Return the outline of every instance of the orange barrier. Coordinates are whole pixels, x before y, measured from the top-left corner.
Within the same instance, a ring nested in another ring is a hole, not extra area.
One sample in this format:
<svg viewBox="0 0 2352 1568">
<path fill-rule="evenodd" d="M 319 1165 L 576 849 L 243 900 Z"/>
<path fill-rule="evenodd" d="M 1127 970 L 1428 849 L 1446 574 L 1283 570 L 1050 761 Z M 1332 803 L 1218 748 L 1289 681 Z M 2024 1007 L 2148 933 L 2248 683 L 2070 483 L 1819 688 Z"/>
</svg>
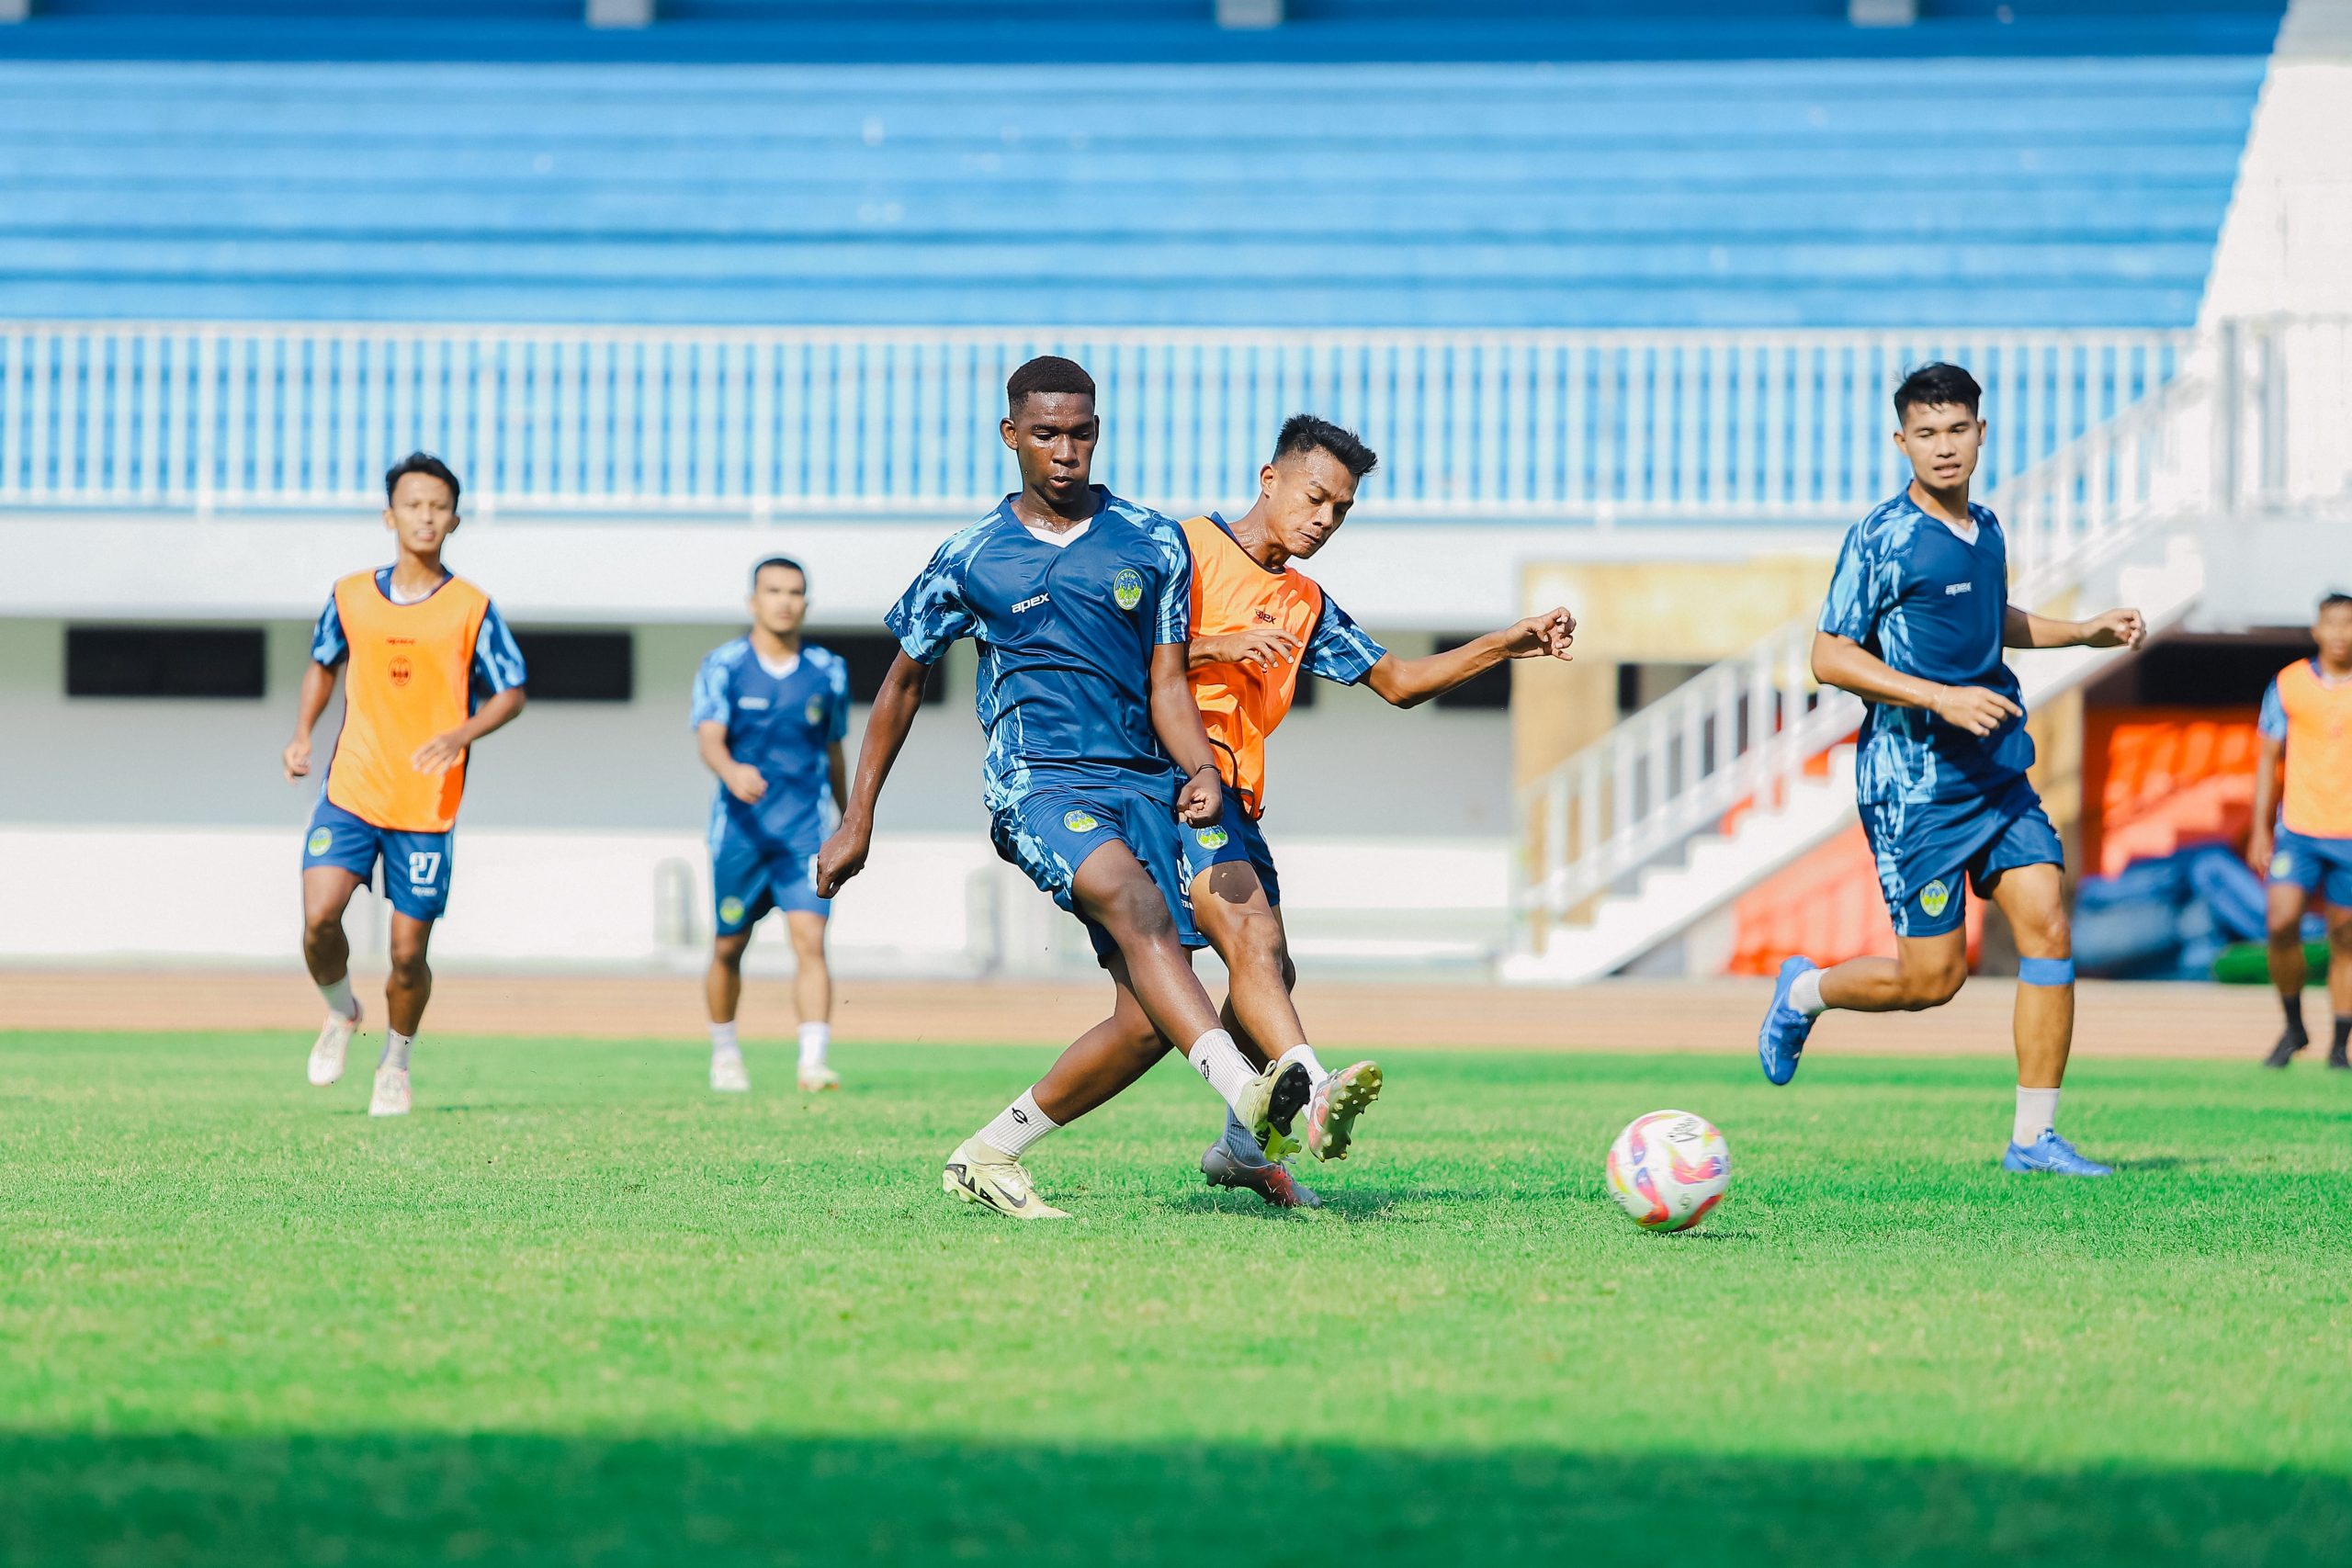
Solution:
<svg viewBox="0 0 2352 1568">
<path fill-rule="evenodd" d="M 2217 841 L 2243 844 L 2249 831 L 2259 742 L 2256 707 L 2219 709 L 2164 708 L 2091 710 L 2086 714 L 2084 744 L 2083 863 L 2095 874 L 2115 875 L 2134 861 L 2165 856 L 2192 844 Z"/>
</svg>

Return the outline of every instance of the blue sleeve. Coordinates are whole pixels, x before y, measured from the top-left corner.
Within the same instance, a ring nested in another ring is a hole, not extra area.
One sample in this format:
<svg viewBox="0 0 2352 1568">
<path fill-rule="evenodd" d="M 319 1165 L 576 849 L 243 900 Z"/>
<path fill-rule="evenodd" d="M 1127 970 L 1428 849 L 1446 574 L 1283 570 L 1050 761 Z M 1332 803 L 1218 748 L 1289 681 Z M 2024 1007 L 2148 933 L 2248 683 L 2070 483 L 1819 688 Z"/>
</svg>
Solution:
<svg viewBox="0 0 2352 1568">
<path fill-rule="evenodd" d="M 722 656 L 724 649 L 707 654 L 698 667 L 693 687 L 690 704 L 690 730 L 707 722 L 716 722 L 725 725 L 731 721 L 730 668 Z"/>
<path fill-rule="evenodd" d="M 470 688 L 477 698 L 488 696 L 526 684 L 526 666 L 518 645 L 493 604 L 487 607 L 476 637 Z"/>
<path fill-rule="evenodd" d="M 827 737 L 828 743 L 840 743 L 846 736 L 850 704 L 847 665 L 837 657 L 831 660 L 828 671 L 830 695 Z"/>
<path fill-rule="evenodd" d="M 1361 682 L 1386 654 L 1386 649 L 1367 635 L 1338 604 L 1327 596 L 1304 657 L 1304 668 L 1310 674 L 1350 686 Z"/>
<path fill-rule="evenodd" d="M 2273 679 L 2266 690 L 2258 721 L 2259 733 L 2265 738 L 2283 744 L 2288 739 L 2288 723 L 2277 679 Z"/>
<path fill-rule="evenodd" d="M 1155 644 L 1163 645 L 1188 641 L 1191 634 L 1190 604 L 1192 587 L 1192 559 L 1188 542 L 1179 527 L 1165 524 L 1153 531 L 1163 556 L 1163 580 L 1155 613 Z"/>
<path fill-rule="evenodd" d="M 310 657 L 313 662 L 332 668 L 343 662 L 348 655 L 348 645 L 341 621 L 337 599 L 331 593 L 314 627 Z"/>
<path fill-rule="evenodd" d="M 1820 630 L 1860 643 L 1868 643 L 1877 630 L 1880 620 L 1893 601 L 1895 574 L 1881 539 L 1873 536 L 1869 527 L 1859 525 L 1849 531 L 1841 548 L 1819 625 Z"/>
<path fill-rule="evenodd" d="M 899 638 L 900 647 L 910 659 L 927 666 L 935 664 L 955 642 L 972 634 L 976 622 L 962 596 L 964 559 L 952 541 L 942 547 L 884 618 L 886 626 Z"/>
</svg>

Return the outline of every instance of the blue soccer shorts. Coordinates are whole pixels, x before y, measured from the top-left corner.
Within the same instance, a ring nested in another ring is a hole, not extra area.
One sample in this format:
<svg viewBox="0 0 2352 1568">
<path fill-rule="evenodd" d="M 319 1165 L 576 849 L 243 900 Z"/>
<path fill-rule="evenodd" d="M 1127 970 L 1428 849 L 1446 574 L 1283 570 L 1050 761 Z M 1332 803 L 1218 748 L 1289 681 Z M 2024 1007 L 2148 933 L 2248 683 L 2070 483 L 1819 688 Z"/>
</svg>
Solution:
<svg viewBox="0 0 2352 1568">
<path fill-rule="evenodd" d="M 1077 873 L 1091 854 L 1107 843 L 1122 843 L 1139 862 L 1165 898 L 1181 943 L 1191 950 L 1206 945 L 1194 925 L 1179 825 L 1174 817 L 1172 784 L 1163 792 L 1150 792 L 1121 782 L 1088 782 L 1039 784 L 1016 801 L 994 812 L 989 837 L 1001 857 L 1020 868 L 1038 887 L 1083 923 L 1099 961 L 1107 964 L 1118 949 L 1109 933 L 1077 909 L 1072 888 Z"/>
<path fill-rule="evenodd" d="M 2352 910 L 2352 839 L 2304 835 L 2281 827 L 2277 832 L 2268 870 L 2268 884 L 2292 886 L 2338 909 Z"/>
<path fill-rule="evenodd" d="M 1280 882 L 1271 852 L 1259 824 L 1245 815 L 1234 792 L 1226 792 L 1223 815 L 1217 823 L 1197 828 L 1179 824 L 1188 886 L 1216 864 L 1247 863 L 1254 869 L 1270 906 L 1280 906 Z"/>
<path fill-rule="evenodd" d="M 722 826 L 711 843 L 712 880 L 715 928 L 718 937 L 733 936 L 746 931 L 772 909 L 829 916 L 832 901 L 818 896 L 813 882 L 817 843 L 787 844 L 756 839 L 730 826 Z"/>
<path fill-rule="evenodd" d="M 1933 937 L 1962 928 L 1968 885 L 1984 897 L 2005 872 L 2030 864 L 2064 864 L 2063 846 L 2034 790 L 2021 778 L 1986 796 L 1964 801 L 1914 803 L 1866 803 L 1860 807 L 1864 830 L 1876 861 L 1881 886 L 1898 936 Z"/>
<path fill-rule="evenodd" d="M 453 832 L 413 832 L 382 829 L 328 801 L 322 789 L 311 818 L 304 843 L 303 870 L 327 865 L 343 869 L 372 885 L 379 860 L 383 869 L 382 890 L 397 912 L 422 922 L 434 922 L 445 913 L 451 887 Z"/>
</svg>

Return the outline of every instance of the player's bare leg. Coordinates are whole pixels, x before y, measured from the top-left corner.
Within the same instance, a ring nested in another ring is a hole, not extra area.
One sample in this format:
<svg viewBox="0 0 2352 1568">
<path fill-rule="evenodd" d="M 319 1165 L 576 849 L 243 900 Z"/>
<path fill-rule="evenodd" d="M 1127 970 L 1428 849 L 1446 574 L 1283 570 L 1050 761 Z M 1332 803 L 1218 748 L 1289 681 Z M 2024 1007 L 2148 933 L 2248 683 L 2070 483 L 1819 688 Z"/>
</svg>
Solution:
<svg viewBox="0 0 2352 1568">
<path fill-rule="evenodd" d="M 1195 877 L 1192 886 L 1195 920 L 1227 966 L 1230 988 L 1221 1015 L 1238 1040 L 1249 1039 L 1245 1051 L 1259 1062 L 1272 1057 L 1277 1066 L 1296 1063 L 1306 1067 L 1315 1087 L 1307 1109 L 1305 1142 L 1310 1153 L 1319 1159 L 1346 1158 L 1356 1120 L 1379 1095 L 1383 1079 L 1378 1064 L 1365 1059 L 1331 1072 L 1317 1057 L 1292 999 L 1297 973 L 1287 948 L 1286 928 L 1279 909 L 1272 905 L 1253 865 L 1237 862 L 1212 865 Z"/>
<path fill-rule="evenodd" d="M 426 959 L 433 925 L 394 911 L 390 942 L 390 970 L 387 985 L 388 1023 L 385 1046 L 376 1074 L 369 1109 L 370 1116 L 407 1115 L 411 1108 L 409 1069 L 412 1046 L 432 991 L 432 975 Z"/>
<path fill-rule="evenodd" d="M 2301 928 L 2307 906 L 2305 890 L 2290 883 L 2274 881 L 2267 889 L 2267 925 L 2268 971 L 2278 993 L 2285 1017 L 2285 1029 L 2263 1065 L 2282 1069 L 2309 1043 L 2303 1012 L 2303 991 L 2310 978 Z"/>
<path fill-rule="evenodd" d="M 752 935 L 749 928 L 731 935 L 720 934 L 714 939 L 712 957 L 706 975 L 706 997 L 710 1024 L 713 1048 L 709 1072 L 710 1089 L 719 1092 L 746 1092 L 750 1087 L 737 1033 L 736 1021 L 741 988 L 741 962 Z"/>
<path fill-rule="evenodd" d="M 1871 1012 L 1925 1010 L 1944 1005 L 1956 996 L 1967 977 L 1966 938 L 1964 930 L 1924 937 L 1896 937 L 1896 958 L 1867 957 L 1847 961 L 1821 972 L 1820 998 L 1828 1009 Z"/>
<path fill-rule="evenodd" d="M 2071 1050 L 2075 1007 L 2070 919 L 2065 904 L 2063 869 L 2053 863 L 2020 866 L 1998 874 L 1986 894 L 2007 919 L 2020 956 L 2014 1025 L 2018 1074 L 2012 1141 L 2002 1166 L 2011 1171 L 2045 1171 L 2072 1176 L 2112 1175 L 2111 1168 L 2086 1159 L 2055 1131 L 2058 1103 Z"/>
<path fill-rule="evenodd" d="M 1163 895 L 1125 845 L 1114 841 L 1099 845 L 1079 869 L 1072 886 L 1073 901 L 1085 917 L 1103 929 L 1116 944 L 1114 1014 L 1069 1048 L 1046 1076 L 952 1155 L 943 1180 L 948 1190 L 1019 1217 L 1067 1217 L 1037 1199 L 1016 1162 L 1035 1140 L 1099 1105 L 1134 1081 L 1157 1059 L 1165 1040 L 1192 1039 L 1186 1060 L 1218 1094 L 1262 1147 L 1269 1137 L 1285 1134 L 1312 1087 L 1305 1068 L 1256 1070 L 1220 1025 L 1180 942 Z M 1119 998 L 1130 998 L 1151 1028 L 1150 1043 L 1119 1010 Z"/>
<path fill-rule="evenodd" d="M 307 868 L 302 874 L 304 911 L 303 954 L 311 976 L 327 1005 L 327 1016 L 311 1051 L 307 1071 L 310 1083 L 323 1088 L 337 1081 L 345 1069 L 349 1043 L 360 1021 L 361 1008 L 352 992 L 348 968 L 349 946 L 342 920 L 349 901 L 362 879 L 345 868 L 322 865 Z"/>
<path fill-rule="evenodd" d="M 785 918 L 796 956 L 795 993 L 798 1020 L 797 1084 L 805 1093 L 839 1089 L 840 1077 L 827 1064 L 832 990 L 826 952 L 827 917 L 811 911 L 788 910 Z"/>
</svg>

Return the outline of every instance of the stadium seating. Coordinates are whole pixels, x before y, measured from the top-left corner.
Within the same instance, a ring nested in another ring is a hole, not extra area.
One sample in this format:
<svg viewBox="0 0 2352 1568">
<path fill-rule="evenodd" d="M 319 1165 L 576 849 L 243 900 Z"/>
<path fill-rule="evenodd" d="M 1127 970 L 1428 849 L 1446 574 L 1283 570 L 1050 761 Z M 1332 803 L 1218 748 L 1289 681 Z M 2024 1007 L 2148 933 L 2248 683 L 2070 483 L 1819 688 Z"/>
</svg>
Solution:
<svg viewBox="0 0 2352 1568">
<path fill-rule="evenodd" d="M 1002 4 L 673 0 L 644 33 L 590 32 L 563 0 L 349 0 L 341 6 L 238 0 L 192 9 L 149 0 L 45 0 L 29 24 L 0 29 L 0 316 L 268 317 L 741 323 L 1007 323 L 1425 326 L 1879 325 L 2145 326 L 2193 319 L 2279 8 L 2276 4 L 1945 3 L 1912 29 L 1850 28 L 1840 4 L 1296 0 L 1294 24 L 1266 34 L 1219 33 L 1201 1 L 1127 0 L 1042 32 L 1035 12 Z"/>
</svg>

